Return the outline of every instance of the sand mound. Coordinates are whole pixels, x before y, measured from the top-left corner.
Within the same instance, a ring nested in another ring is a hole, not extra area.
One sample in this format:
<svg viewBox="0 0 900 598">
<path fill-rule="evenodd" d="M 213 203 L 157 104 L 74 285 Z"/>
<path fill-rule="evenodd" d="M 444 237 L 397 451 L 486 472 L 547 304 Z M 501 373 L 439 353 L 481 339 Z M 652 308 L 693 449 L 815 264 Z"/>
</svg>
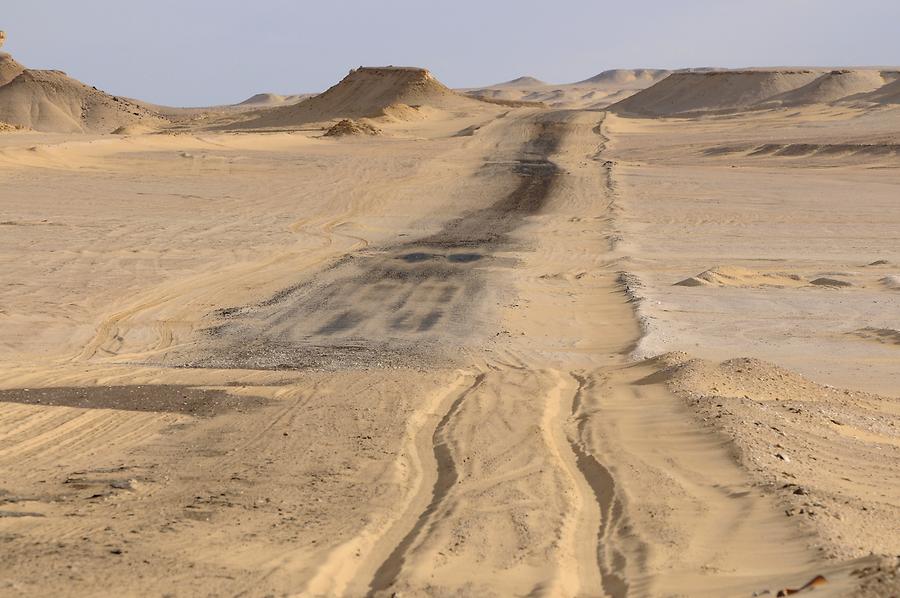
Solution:
<svg viewBox="0 0 900 598">
<path fill-rule="evenodd" d="M 488 87 L 497 88 L 506 88 L 539 87 L 548 85 L 547 83 L 534 77 L 528 76 L 523 76 L 512 80 L 490 86 Z"/>
<path fill-rule="evenodd" d="M 798 374 L 759 359 L 746 357 L 731 359 L 718 364 L 706 360 L 689 358 L 680 352 L 661 356 L 660 360 L 663 365 L 669 365 L 659 373 L 673 387 L 679 390 L 688 390 L 695 392 L 702 390 L 712 396 L 723 398 L 742 398 L 752 393 L 757 400 L 773 400 L 780 399 L 790 394 L 799 394 L 810 387 L 810 382 Z"/>
<path fill-rule="evenodd" d="M 637 83 L 641 84 L 645 87 L 669 75 L 671 71 L 659 69 L 615 69 L 604 71 L 592 77 L 576 83 L 575 85 L 607 85 L 620 87 Z"/>
<path fill-rule="evenodd" d="M 821 71 L 805 70 L 746 70 L 741 71 L 689 72 L 674 73 L 650 87 L 630 97 L 611 106 L 611 110 L 622 113 L 646 116 L 659 116 L 718 111 L 734 111 L 756 107 L 809 84 L 822 76 Z"/>
<path fill-rule="evenodd" d="M 286 127 L 303 123 L 327 121 L 340 118 L 382 117 L 389 113 L 390 117 L 402 119 L 421 115 L 420 107 L 435 109 L 456 110 L 479 107 L 477 101 L 454 92 L 442 84 L 427 69 L 407 67 L 362 67 L 352 71 L 340 82 L 321 94 L 295 105 L 275 108 L 261 112 L 255 118 L 240 124 L 241 127 Z"/>
<path fill-rule="evenodd" d="M 734 266 L 720 266 L 705 271 L 693 277 L 677 282 L 674 286 L 687 286 L 692 287 L 709 285 L 737 287 L 784 286 L 798 286 L 802 284 L 802 278 L 796 275 L 784 273 L 765 273 Z"/>
<path fill-rule="evenodd" d="M 4 53 L 0 53 L 0 86 L 4 86 L 22 73 L 25 69 L 25 67 L 16 61 L 8 54 Z"/>
<path fill-rule="evenodd" d="M 232 106 L 251 108 L 260 108 L 282 106 L 289 104 L 294 104 L 308 98 L 315 94 L 301 94 L 283 95 L 272 93 L 261 93 L 256 94 L 245 100 Z"/>
<path fill-rule="evenodd" d="M 162 119 L 145 109 L 129 101 L 109 95 L 69 77 L 60 71 L 26 70 L 0 89 L 0 120 L 16 125 L 47 132 L 109 132 L 126 125 L 142 122 L 161 123 Z"/>
<path fill-rule="evenodd" d="M 887 288 L 893 290 L 900 290 L 900 275 L 890 275 L 880 279 L 880 283 Z"/>
<path fill-rule="evenodd" d="M 355 121 L 348 119 L 343 119 L 328 129 L 323 135 L 327 137 L 338 137 L 352 135 L 377 135 L 382 132 L 377 128 L 368 123 Z"/>
<path fill-rule="evenodd" d="M 831 103 L 855 95 L 874 91 L 884 86 L 885 82 L 881 72 L 872 70 L 836 70 L 825 74 L 810 83 L 799 88 L 776 97 L 771 100 L 788 105 L 806 105 L 818 103 Z"/>
<path fill-rule="evenodd" d="M 286 97 L 278 94 L 270 93 L 259 93 L 261 94 L 256 94 L 245 100 L 237 104 L 238 106 L 255 105 L 269 105 L 280 104 L 285 101 Z"/>
</svg>

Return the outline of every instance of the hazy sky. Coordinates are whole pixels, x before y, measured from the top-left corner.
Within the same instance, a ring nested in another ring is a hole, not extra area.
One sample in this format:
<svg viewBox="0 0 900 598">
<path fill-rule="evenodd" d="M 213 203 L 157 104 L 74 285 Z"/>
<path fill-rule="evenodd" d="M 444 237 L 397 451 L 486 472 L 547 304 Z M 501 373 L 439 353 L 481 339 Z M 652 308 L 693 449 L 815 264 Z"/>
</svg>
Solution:
<svg viewBox="0 0 900 598">
<path fill-rule="evenodd" d="M 0 27 L 9 34 L 5 50 L 30 67 L 59 69 L 110 92 L 172 105 L 201 105 L 236 102 L 258 92 L 292 93 L 323 90 L 341 78 L 352 66 L 385 64 L 425 66 L 451 87 L 480 86 L 528 74 L 555 83 L 581 80 L 608 68 L 645 67 L 808 65 L 900 65 L 900 0 L 559 0 L 529 1 L 456 0 L 449 2 L 422 0 L 150 0 L 1 0 Z"/>
</svg>

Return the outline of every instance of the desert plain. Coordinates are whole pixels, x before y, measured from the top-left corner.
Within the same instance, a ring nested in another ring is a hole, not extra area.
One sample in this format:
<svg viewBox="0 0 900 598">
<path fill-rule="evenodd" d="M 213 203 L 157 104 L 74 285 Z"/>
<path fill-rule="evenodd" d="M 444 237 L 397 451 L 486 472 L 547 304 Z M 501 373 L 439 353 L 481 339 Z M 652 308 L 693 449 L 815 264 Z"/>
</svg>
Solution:
<svg viewBox="0 0 900 598">
<path fill-rule="evenodd" d="M 481 89 L 450 90 L 423 67 L 360 67 L 320 94 L 259 94 L 231 107 L 168 108 L 105 93 L 57 71 L 31 70 L 0 53 L 0 595 L 14 596 L 667 596 L 897 596 L 900 582 L 900 68 L 647 69 L 608 71 L 579 83 L 552 85 L 527 77 Z"/>
</svg>

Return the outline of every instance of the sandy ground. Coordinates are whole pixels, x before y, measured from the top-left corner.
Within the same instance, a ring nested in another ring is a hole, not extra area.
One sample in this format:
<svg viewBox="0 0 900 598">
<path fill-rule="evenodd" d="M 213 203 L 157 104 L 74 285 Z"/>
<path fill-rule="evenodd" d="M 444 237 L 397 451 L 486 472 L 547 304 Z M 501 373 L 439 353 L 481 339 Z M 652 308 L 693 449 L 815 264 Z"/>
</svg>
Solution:
<svg viewBox="0 0 900 598">
<path fill-rule="evenodd" d="M 748 596 L 816 583 L 815 596 L 887 595 L 898 590 L 893 565 L 882 557 L 898 554 L 898 388 L 897 291 L 889 285 L 900 263 L 896 155 L 750 155 L 766 143 L 891 143 L 892 111 L 855 119 L 825 112 L 764 114 L 698 121 L 639 121 L 598 112 L 489 107 L 400 122 L 383 120 L 383 135 L 323 139 L 320 126 L 292 132 L 189 132 L 114 137 L 17 132 L 0 135 L 0 323 L 0 592 L 12 595 L 358 595 Z M 672 285 L 720 265 L 693 286 Z"/>
<path fill-rule="evenodd" d="M 900 154 L 895 150 L 900 139 L 900 110 L 865 114 L 832 109 L 811 109 L 693 121 L 612 118 L 609 127 L 616 142 L 609 155 L 617 162 L 614 176 L 620 199 L 621 251 L 627 255 L 630 270 L 646 287 L 640 310 L 647 328 L 637 354 L 644 356 L 677 349 L 708 358 L 748 355 L 772 360 L 824 383 L 898 396 L 900 373 L 895 333 L 900 327 L 900 296 L 891 282 L 900 271 L 900 208 L 895 197 L 900 179 Z M 676 285 L 709 270 L 716 270 L 695 286 Z M 767 151 L 770 145 L 799 148 L 793 151 Z"/>
</svg>

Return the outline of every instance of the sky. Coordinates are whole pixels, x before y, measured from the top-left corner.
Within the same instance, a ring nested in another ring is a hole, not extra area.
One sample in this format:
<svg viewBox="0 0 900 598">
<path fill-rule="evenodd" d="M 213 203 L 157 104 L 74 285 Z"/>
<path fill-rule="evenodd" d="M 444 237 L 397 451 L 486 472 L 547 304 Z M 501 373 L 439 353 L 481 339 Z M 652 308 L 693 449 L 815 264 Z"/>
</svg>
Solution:
<svg viewBox="0 0 900 598">
<path fill-rule="evenodd" d="M 592 0 L 453 0 L 254 0 L 2 0 L 0 27 L 9 37 L 3 49 L 29 68 L 54 68 L 109 92 L 173 106 L 198 106 L 238 102 L 259 92 L 294 93 L 321 91 L 340 80 L 350 68 L 388 64 L 426 67 L 450 87 L 475 87 L 529 75 L 554 83 L 576 82 L 610 68 L 675 68 L 692 67 L 900 65 L 900 0 Z"/>
</svg>

